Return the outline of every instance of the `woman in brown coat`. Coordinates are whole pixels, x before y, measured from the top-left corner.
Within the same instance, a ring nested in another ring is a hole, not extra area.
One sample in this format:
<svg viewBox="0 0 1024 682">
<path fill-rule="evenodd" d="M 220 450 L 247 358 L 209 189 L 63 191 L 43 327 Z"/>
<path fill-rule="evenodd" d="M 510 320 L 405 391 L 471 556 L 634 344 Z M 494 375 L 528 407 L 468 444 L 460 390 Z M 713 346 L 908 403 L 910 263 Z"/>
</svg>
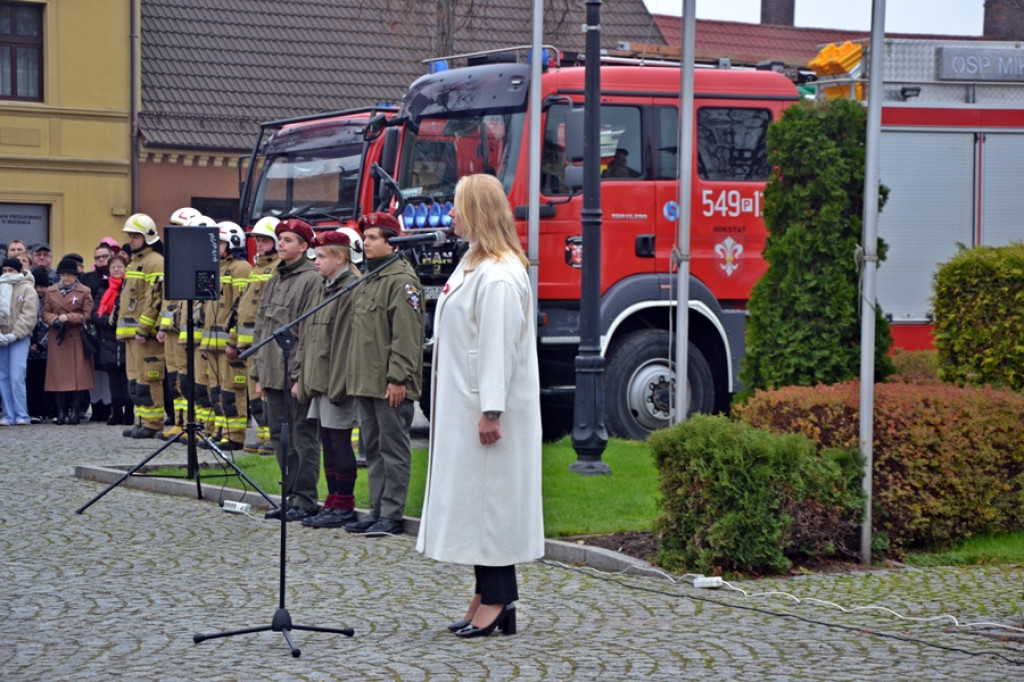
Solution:
<svg viewBox="0 0 1024 682">
<path fill-rule="evenodd" d="M 48 326 L 48 359 L 46 368 L 45 391 L 54 392 L 58 414 L 54 424 L 78 424 L 78 419 L 75 404 L 75 392 L 93 388 L 92 364 L 85 352 L 81 338 L 83 322 L 89 319 L 93 304 L 90 288 L 78 282 L 78 264 L 73 258 L 64 257 L 56 269 L 60 281 L 46 289 L 42 318 Z"/>
</svg>

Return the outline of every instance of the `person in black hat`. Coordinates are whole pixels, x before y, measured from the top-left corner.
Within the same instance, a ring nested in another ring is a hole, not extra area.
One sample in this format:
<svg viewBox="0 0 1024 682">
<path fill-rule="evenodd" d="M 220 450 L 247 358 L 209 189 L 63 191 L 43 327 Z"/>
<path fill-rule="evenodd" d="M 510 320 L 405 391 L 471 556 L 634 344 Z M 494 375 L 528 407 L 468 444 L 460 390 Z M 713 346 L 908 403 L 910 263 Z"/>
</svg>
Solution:
<svg viewBox="0 0 1024 682">
<path fill-rule="evenodd" d="M 93 385 L 92 363 L 83 346 L 82 333 L 83 324 L 89 319 L 93 306 L 93 302 L 90 290 L 78 281 L 78 264 L 74 259 L 65 257 L 60 262 L 56 270 L 60 281 L 48 287 L 44 301 L 43 321 L 49 325 L 48 338 L 48 356 L 45 389 L 54 394 L 58 409 L 57 424 L 78 424 L 79 416 L 74 403 L 75 392 L 91 389 Z"/>
</svg>

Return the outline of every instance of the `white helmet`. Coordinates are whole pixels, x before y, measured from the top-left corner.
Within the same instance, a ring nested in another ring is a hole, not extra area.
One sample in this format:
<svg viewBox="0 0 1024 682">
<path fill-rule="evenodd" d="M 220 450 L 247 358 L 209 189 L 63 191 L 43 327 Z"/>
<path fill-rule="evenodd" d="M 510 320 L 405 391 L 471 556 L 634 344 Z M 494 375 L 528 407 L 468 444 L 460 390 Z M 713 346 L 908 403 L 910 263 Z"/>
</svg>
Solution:
<svg viewBox="0 0 1024 682">
<path fill-rule="evenodd" d="M 216 227 L 217 223 L 207 216 L 199 215 L 190 219 L 185 225 L 192 226 Z"/>
<path fill-rule="evenodd" d="M 278 218 L 271 216 L 266 216 L 257 221 L 249 234 L 255 236 L 267 237 L 276 241 L 277 237 L 275 230 L 280 221 Z"/>
<path fill-rule="evenodd" d="M 217 224 L 219 231 L 219 240 L 226 243 L 229 249 L 235 249 L 244 247 L 245 243 L 245 234 L 239 225 L 231 221 L 223 221 Z"/>
<path fill-rule="evenodd" d="M 358 230 L 348 227 L 341 227 L 336 230 L 342 233 L 349 237 L 350 243 L 351 262 L 357 265 L 363 262 L 363 252 L 362 239 Z"/>
<path fill-rule="evenodd" d="M 143 213 L 137 213 L 132 215 L 125 221 L 123 232 L 142 234 L 147 245 L 151 245 L 159 240 L 159 236 L 156 225 L 152 218 L 148 215 Z"/>
<path fill-rule="evenodd" d="M 189 221 L 193 218 L 201 215 L 200 211 L 191 207 L 183 207 L 175 211 L 171 216 L 169 220 L 170 224 L 180 226 L 188 225 Z"/>
</svg>

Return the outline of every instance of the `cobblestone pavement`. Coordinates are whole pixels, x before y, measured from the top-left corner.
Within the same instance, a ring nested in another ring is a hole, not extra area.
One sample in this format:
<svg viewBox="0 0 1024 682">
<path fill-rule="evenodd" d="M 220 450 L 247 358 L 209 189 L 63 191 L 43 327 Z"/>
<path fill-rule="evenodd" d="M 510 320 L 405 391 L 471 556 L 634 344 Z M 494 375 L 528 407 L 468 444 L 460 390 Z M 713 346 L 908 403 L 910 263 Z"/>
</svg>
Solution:
<svg viewBox="0 0 1024 682">
<path fill-rule="evenodd" d="M 1021 626 L 1022 578 L 1019 567 L 904 569 L 736 583 L 755 598 L 724 590 L 700 590 L 653 575 L 608 575 L 546 561 L 520 566 L 519 635 L 462 641 L 444 627 L 460 616 L 472 588 L 470 568 L 433 563 L 414 551 L 412 536 L 371 539 L 289 525 L 286 606 L 295 624 L 354 628 L 355 636 L 292 631 L 302 657 L 291 657 L 280 632 L 264 632 L 193 643 L 193 634 L 269 625 L 279 600 L 279 525 L 258 518 L 224 513 L 214 503 L 118 486 L 79 515 L 74 512 L 104 487 L 73 475 L 80 464 L 134 465 L 155 448 L 157 441 L 128 441 L 112 426 L 0 427 L 0 483 L 6 507 L 0 517 L 0 679 L 5 680 L 367 680 L 676 680 L 686 678 L 731 680 L 1024 679 L 1024 642 L 1014 637 L 993 637 L 991 629 L 957 628 L 949 619 L 928 623 L 902 621 L 880 612 L 843 613 L 805 600 L 813 597 L 847 606 L 883 605 L 917 618 L 950 613 L 962 622 L 990 622 Z M 184 462 L 184 447 L 175 444 L 156 463 Z M 806 601 L 765 593 L 783 589 Z"/>
</svg>

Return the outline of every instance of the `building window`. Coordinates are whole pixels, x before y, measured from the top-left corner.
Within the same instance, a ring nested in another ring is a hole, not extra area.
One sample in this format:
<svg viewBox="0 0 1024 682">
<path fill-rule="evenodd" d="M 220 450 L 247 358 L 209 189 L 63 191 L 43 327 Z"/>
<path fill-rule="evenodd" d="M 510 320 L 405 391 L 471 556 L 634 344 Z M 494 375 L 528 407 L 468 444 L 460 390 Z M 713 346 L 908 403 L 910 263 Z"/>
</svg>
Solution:
<svg viewBox="0 0 1024 682">
<path fill-rule="evenodd" d="M 43 18 L 42 6 L 21 3 L 0 1 L 0 99 L 42 101 Z"/>
</svg>

